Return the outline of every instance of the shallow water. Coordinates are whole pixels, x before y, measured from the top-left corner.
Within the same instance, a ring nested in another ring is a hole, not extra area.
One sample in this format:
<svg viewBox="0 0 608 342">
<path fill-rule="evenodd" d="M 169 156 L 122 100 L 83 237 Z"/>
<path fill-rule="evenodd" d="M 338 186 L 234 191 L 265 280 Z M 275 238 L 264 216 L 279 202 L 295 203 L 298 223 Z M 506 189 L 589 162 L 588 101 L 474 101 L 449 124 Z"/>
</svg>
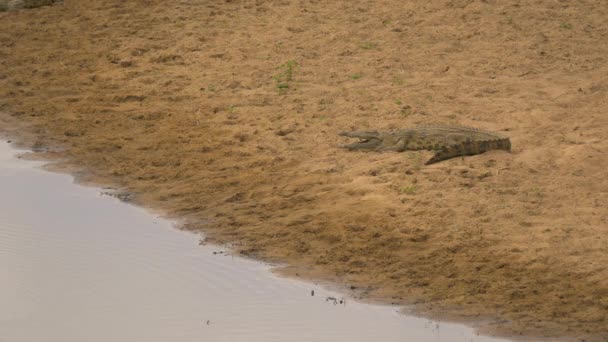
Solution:
<svg viewBox="0 0 608 342">
<path fill-rule="evenodd" d="M 71 176 L 47 172 L 36 168 L 41 163 L 16 159 L 15 152 L 5 143 L 0 143 L 0 342 L 165 341 L 384 341 L 501 341 L 497 339 L 477 335 L 471 328 L 398 314 L 397 307 L 364 304 L 348 299 L 341 306 L 325 300 L 329 295 L 339 299 L 344 296 L 310 283 L 277 277 L 269 271 L 269 266 L 249 260 L 212 253 L 221 247 L 198 246 L 199 236 L 174 229 L 171 223 L 140 209 L 123 203 L 114 198 L 100 195 L 100 189 L 75 185 Z"/>
</svg>

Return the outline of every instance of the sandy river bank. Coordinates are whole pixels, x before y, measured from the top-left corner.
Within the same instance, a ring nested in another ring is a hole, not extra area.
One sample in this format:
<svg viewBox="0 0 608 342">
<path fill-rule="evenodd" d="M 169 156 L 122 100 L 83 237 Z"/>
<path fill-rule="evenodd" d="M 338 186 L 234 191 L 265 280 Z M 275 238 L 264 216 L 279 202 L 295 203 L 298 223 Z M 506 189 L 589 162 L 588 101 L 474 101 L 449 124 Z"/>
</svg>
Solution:
<svg viewBox="0 0 608 342">
<path fill-rule="evenodd" d="M 608 147 L 608 9 L 602 1 L 566 2 L 543 0 L 530 4 L 517 1 L 247 1 L 67 1 L 57 6 L 0 13 L 0 113 L 0 125 L 39 149 L 61 145 L 62 150 L 49 156 L 66 160 L 66 166 L 97 183 L 124 187 L 131 201 L 189 220 L 188 229 L 204 230 L 213 242 L 228 243 L 244 255 L 290 263 L 287 273 L 333 281 L 353 289 L 356 296 L 416 306 L 422 313 L 464 320 L 485 320 L 487 329 L 512 335 L 585 337 L 599 342 L 608 338 L 608 159 L 605 152 Z M 432 122 L 456 123 L 500 131 L 512 137 L 513 153 L 494 152 L 423 167 L 427 153 L 389 154 L 349 153 L 336 148 L 341 130 L 373 128 L 387 129 Z"/>
<path fill-rule="evenodd" d="M 105 195 L 109 189 L 77 186 L 69 175 L 53 174 L 40 169 L 41 163 L 16 158 L 17 151 L 0 141 L 0 280 L 0 340 L 15 342 L 104 342 L 108 341 L 185 342 L 289 342 L 312 341 L 324 342 L 380 340 L 384 342 L 401 342 L 405 340 L 424 342 L 504 342 L 508 340 L 480 336 L 470 327 L 399 314 L 398 307 L 359 303 L 316 284 L 276 276 L 270 272 L 270 266 L 235 256 L 219 246 L 199 244 L 200 234 L 175 230 L 175 223 Z"/>
</svg>

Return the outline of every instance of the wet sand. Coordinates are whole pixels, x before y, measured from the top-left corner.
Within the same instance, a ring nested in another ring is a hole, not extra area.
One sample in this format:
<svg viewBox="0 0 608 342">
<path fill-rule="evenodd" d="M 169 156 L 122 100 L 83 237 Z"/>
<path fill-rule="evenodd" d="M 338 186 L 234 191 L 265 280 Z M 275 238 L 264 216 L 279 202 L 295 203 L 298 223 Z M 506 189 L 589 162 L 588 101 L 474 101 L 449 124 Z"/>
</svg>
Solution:
<svg viewBox="0 0 608 342">
<path fill-rule="evenodd" d="M 398 307 L 361 304 L 344 295 L 310 283 L 276 277 L 270 271 L 270 266 L 226 254 L 226 250 L 218 246 L 198 246 L 199 235 L 174 229 L 170 222 L 103 194 L 103 189 L 76 186 L 70 176 L 50 173 L 34 168 L 41 163 L 14 159 L 15 151 L 0 143 L 0 301 L 0 340 L 15 342 L 45 341 L 50 342 L 103 341 L 264 341 L 468 341 L 506 341 L 476 335 L 472 328 L 398 314 Z M 336 303 L 326 297 L 337 298 Z"/>
<path fill-rule="evenodd" d="M 131 201 L 188 221 L 187 229 L 205 231 L 210 241 L 229 243 L 241 254 L 291 265 L 285 272 L 353 287 L 355 296 L 391 303 L 416 304 L 417 312 L 428 315 L 487 322 L 486 329 L 512 335 L 581 338 L 602 341 L 608 336 L 608 197 L 608 79 L 608 9 L 604 1 L 429 1 L 225 1 L 64 1 L 63 5 L 0 14 L 0 111 L 0 123 L 37 149 L 60 145 L 67 167 L 97 183 L 122 187 Z M 457 123 L 501 132 L 512 137 L 513 153 L 495 152 L 423 166 L 430 153 L 354 153 L 338 150 L 338 131 L 356 129 L 392 129 L 424 123 Z"/>
</svg>

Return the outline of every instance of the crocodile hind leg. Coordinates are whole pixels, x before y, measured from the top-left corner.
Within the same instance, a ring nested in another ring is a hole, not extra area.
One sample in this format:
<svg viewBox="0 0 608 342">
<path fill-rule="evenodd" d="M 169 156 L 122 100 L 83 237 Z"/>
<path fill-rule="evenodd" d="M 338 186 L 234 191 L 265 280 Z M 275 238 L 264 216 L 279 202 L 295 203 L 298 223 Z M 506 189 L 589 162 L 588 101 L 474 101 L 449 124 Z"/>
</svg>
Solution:
<svg viewBox="0 0 608 342">
<path fill-rule="evenodd" d="M 434 156 L 425 163 L 425 165 L 428 165 L 442 161 L 460 156 L 462 156 L 462 154 L 460 150 L 460 145 L 451 145 L 453 146 L 448 146 L 444 147 L 440 150 L 436 150 Z"/>
</svg>

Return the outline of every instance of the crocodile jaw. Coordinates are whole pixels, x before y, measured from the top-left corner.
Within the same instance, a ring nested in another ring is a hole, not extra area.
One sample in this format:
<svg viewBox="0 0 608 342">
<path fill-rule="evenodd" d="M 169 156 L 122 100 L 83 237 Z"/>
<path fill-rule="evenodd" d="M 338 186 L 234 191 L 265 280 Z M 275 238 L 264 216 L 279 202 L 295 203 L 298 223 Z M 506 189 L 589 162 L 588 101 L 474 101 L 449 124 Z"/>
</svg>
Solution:
<svg viewBox="0 0 608 342">
<path fill-rule="evenodd" d="M 340 145 L 340 147 L 345 148 L 351 150 L 376 150 L 382 143 L 382 139 L 380 138 L 380 134 L 376 131 L 356 131 L 352 132 L 342 132 L 338 135 L 353 138 L 357 138 L 360 140 L 358 142 L 350 144 Z"/>
</svg>

